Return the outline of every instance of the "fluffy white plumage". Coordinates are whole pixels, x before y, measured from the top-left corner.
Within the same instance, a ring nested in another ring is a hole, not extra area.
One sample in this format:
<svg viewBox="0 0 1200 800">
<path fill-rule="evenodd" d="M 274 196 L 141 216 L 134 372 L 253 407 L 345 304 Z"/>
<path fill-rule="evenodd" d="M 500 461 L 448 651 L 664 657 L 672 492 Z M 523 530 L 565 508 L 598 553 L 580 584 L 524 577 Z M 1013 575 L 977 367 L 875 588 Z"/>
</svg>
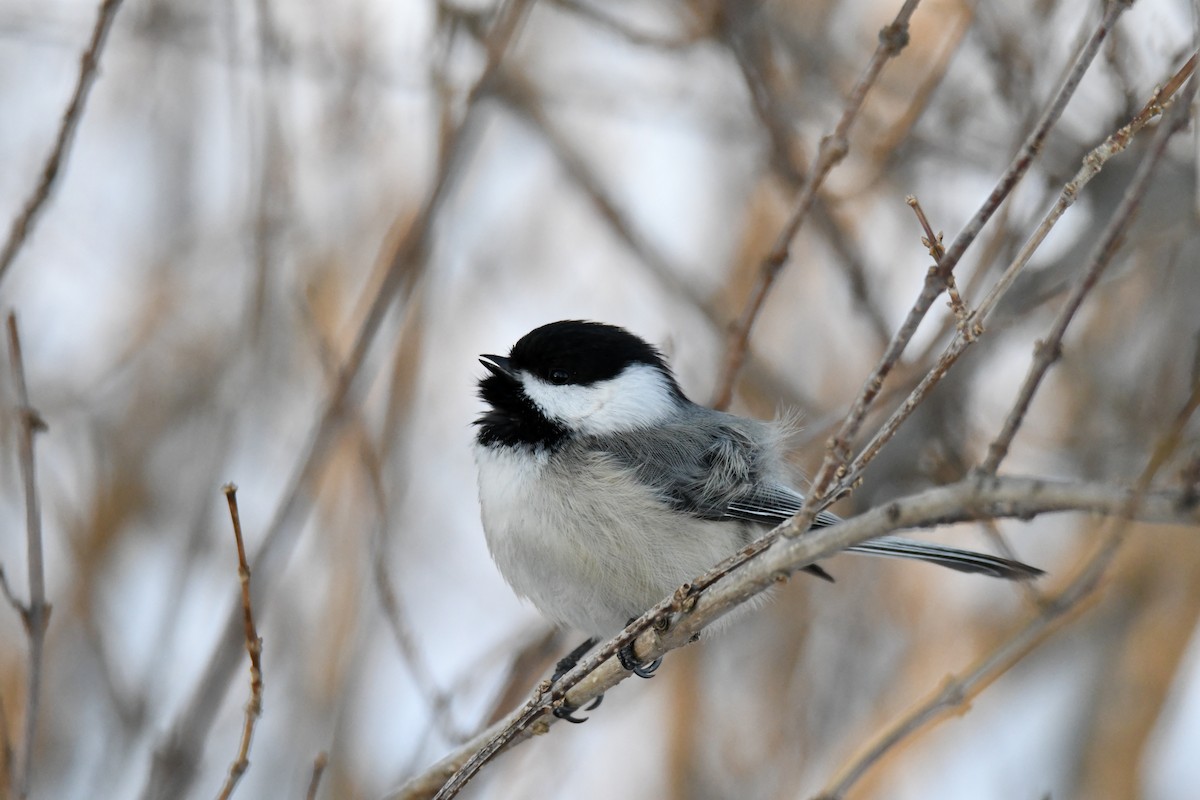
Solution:
<svg viewBox="0 0 1200 800">
<path fill-rule="evenodd" d="M 553 469 L 544 454 L 535 459 L 513 451 L 476 447 L 480 492 L 487 544 L 499 570 L 517 594 L 528 599 L 551 621 L 596 636 L 609 636 L 671 592 L 677 585 L 707 570 L 747 541 L 742 525 L 686 517 L 670 510 L 611 457 L 577 451 L 556 455 Z M 580 486 L 603 486 L 603 491 L 578 492 Z M 570 535 L 566 532 L 586 531 L 586 536 Z"/>
</svg>

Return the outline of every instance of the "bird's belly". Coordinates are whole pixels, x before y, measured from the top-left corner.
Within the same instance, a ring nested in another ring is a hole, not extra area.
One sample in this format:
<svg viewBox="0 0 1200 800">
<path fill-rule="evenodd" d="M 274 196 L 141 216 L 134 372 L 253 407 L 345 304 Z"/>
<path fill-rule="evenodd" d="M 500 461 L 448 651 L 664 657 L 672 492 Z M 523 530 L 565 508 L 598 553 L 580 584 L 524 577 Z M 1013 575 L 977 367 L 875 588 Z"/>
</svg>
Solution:
<svg viewBox="0 0 1200 800">
<path fill-rule="evenodd" d="M 613 633 L 674 590 L 734 551 L 743 541 L 744 532 L 738 523 L 711 522 L 687 517 L 671 511 L 628 477 L 599 463 L 567 470 L 549 469 L 549 456 L 535 460 L 524 454 L 479 447 L 476 451 L 485 532 L 489 549 L 502 575 L 518 594 L 531 600 L 545 616 L 557 623 L 599 636 Z"/>
</svg>

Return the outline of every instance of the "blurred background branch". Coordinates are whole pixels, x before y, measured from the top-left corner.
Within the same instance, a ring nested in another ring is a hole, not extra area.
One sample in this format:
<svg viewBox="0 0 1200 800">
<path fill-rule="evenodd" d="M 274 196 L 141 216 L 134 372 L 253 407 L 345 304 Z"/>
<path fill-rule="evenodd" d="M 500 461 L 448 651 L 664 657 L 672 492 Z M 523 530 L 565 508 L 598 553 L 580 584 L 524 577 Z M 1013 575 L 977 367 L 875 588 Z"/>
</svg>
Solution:
<svg viewBox="0 0 1200 800">
<path fill-rule="evenodd" d="M 82 56 L 77 84 L 61 120 L 59 129 L 36 184 L 21 212 L 13 221 L 8 237 L 0 254 L 0 283 L 4 277 L 33 228 L 51 193 L 61 172 L 85 106 L 86 101 L 97 74 L 101 54 L 121 0 L 105 0 L 100 5 L 90 41 Z"/>
<path fill-rule="evenodd" d="M 15 313 L 10 312 L 6 319 L 6 330 L 12 382 L 15 389 L 19 462 L 25 512 L 27 568 L 29 601 L 22 603 L 16 597 L 0 569 L 0 577 L 5 597 L 18 613 L 25 630 L 28 646 L 23 709 L 24 724 L 20 741 L 20 756 L 15 760 L 8 757 L 12 749 L 7 731 L 5 737 L 5 762 L 10 771 L 12 794 L 22 800 L 29 797 L 33 778 L 37 724 L 43 692 L 43 664 L 46 635 L 51 613 L 51 605 L 47 602 L 41 504 L 37 480 L 34 443 L 36 434 L 45 431 L 47 426 L 30 401 L 20 336 Z"/>
</svg>

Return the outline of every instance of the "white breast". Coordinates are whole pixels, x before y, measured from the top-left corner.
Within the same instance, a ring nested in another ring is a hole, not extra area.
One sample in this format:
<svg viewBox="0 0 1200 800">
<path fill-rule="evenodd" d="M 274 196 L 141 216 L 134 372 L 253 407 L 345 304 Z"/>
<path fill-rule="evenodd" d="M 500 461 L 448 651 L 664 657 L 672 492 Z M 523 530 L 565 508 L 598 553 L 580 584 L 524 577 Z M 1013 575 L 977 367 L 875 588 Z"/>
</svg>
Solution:
<svg viewBox="0 0 1200 800">
<path fill-rule="evenodd" d="M 713 522 L 685 517 L 668 509 L 603 455 L 570 451 L 536 456 L 516 448 L 491 448 L 476 446 L 482 516 L 489 549 L 501 573 L 518 594 L 531 600 L 543 614 L 558 624 L 573 627 L 591 635 L 610 635 L 674 590 L 737 549 L 744 542 L 742 525 L 734 522 Z"/>
</svg>

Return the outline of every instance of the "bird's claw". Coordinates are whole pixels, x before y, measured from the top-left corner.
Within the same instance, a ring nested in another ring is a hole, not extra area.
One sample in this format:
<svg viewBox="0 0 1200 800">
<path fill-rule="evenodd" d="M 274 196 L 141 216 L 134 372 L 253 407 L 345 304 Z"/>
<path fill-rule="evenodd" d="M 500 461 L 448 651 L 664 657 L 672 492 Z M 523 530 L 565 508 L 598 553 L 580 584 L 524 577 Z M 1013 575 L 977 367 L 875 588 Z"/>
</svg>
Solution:
<svg viewBox="0 0 1200 800">
<path fill-rule="evenodd" d="M 618 650 L 617 655 L 619 662 L 623 668 L 644 679 L 651 678 L 662 662 L 661 657 L 647 663 L 638 660 L 633 650 L 633 643 L 631 642 Z"/>
<path fill-rule="evenodd" d="M 577 724 L 585 722 L 590 718 L 586 717 L 577 717 L 573 715 L 580 708 L 567 705 L 564 700 L 561 704 L 554 707 L 552 713 L 556 718 Z M 588 706 L 583 710 L 588 711 L 593 710 L 599 706 L 604 698 L 602 693 Z"/>
</svg>

